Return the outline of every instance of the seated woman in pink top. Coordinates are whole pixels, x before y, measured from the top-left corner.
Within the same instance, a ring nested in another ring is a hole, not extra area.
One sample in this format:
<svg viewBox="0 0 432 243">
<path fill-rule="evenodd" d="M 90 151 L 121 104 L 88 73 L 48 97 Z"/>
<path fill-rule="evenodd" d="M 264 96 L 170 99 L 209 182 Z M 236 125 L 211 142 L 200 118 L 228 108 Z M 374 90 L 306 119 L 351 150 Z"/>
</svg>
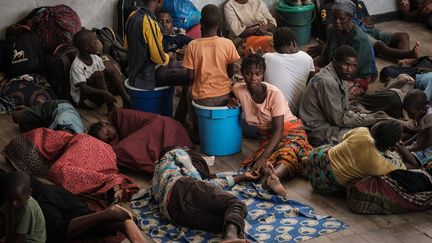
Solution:
<svg viewBox="0 0 432 243">
<path fill-rule="evenodd" d="M 237 107 L 241 105 L 245 118 L 247 124 L 258 128 L 262 139 L 258 151 L 243 161 L 243 166 L 251 166 L 252 171 L 263 176 L 263 189 L 271 189 L 285 198 L 286 192 L 279 179 L 285 177 L 292 177 L 300 172 L 300 167 L 301 158 L 308 155 L 312 148 L 307 141 L 307 135 L 300 120 L 296 117 L 292 115 L 287 102 L 282 93 L 277 87 L 269 83 L 262 82 L 263 80 L 266 67 L 264 58 L 257 54 L 253 54 L 244 58 L 242 62 L 241 71 L 246 83 L 240 83 L 233 86 L 232 91 L 237 98 L 231 98 L 228 107 Z"/>
</svg>

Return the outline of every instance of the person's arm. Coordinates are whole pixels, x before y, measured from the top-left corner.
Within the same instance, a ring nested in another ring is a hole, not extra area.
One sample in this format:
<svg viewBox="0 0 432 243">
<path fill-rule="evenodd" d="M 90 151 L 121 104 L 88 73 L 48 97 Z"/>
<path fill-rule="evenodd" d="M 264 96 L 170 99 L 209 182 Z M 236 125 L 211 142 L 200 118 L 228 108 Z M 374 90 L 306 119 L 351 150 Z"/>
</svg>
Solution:
<svg viewBox="0 0 432 243">
<path fill-rule="evenodd" d="M 265 163 L 267 159 L 271 154 L 279 143 L 283 135 L 284 117 L 284 115 L 280 115 L 282 116 L 277 116 L 272 118 L 273 129 L 273 133 L 266 148 L 262 154 L 256 159 L 254 164 L 252 168 L 253 171 L 259 173 L 262 167 Z"/>
<path fill-rule="evenodd" d="M 256 26 L 253 26 L 245 28 L 245 30 L 239 34 L 239 37 L 246 38 L 254 35 L 258 35 L 258 31 L 260 28 L 260 26 L 258 25 L 254 25 Z"/>
<path fill-rule="evenodd" d="M 163 36 L 161 32 L 157 22 L 151 19 L 149 16 L 145 15 L 143 19 L 143 35 L 146 42 L 149 48 L 151 60 L 157 64 L 168 64 L 170 57 L 163 49 Z"/>
<path fill-rule="evenodd" d="M 224 9 L 225 22 L 227 25 L 227 29 L 235 36 L 241 37 L 243 38 L 248 37 L 252 35 L 258 30 L 259 26 L 258 24 L 253 26 L 246 26 L 241 23 L 233 6 L 232 6 L 229 3 L 225 4 Z"/>
<path fill-rule="evenodd" d="M 106 102 L 115 103 L 116 101 L 115 97 L 110 93 L 107 91 L 95 88 L 87 84 L 85 83 L 87 82 L 82 82 L 77 84 L 77 87 L 79 87 L 82 93 L 87 95 L 88 96 L 98 96 L 103 97 L 104 101 Z"/>
<path fill-rule="evenodd" d="M 318 89 L 317 95 L 319 100 L 321 104 L 322 110 L 326 119 L 329 123 L 339 127 L 345 127 L 350 128 L 366 126 L 373 124 L 377 120 L 369 116 L 363 117 L 358 114 L 351 111 L 347 109 L 345 111 L 343 108 L 343 104 L 344 100 L 343 97 L 339 97 L 340 91 L 338 90 L 340 86 L 333 84 L 327 84 L 325 79 L 318 83 L 317 91 Z"/>
<path fill-rule="evenodd" d="M 5 237 L 5 218 L 3 213 L 0 213 L 0 242 L 1 240 L 1 239 Z"/>
<path fill-rule="evenodd" d="M 432 11 L 432 2 L 430 1 L 429 1 L 425 3 L 421 9 L 420 14 L 420 15 L 424 17 L 429 15 Z"/>
<path fill-rule="evenodd" d="M 241 174 L 233 177 L 234 181 L 235 185 L 236 184 L 243 181 L 253 181 L 257 180 L 260 176 L 259 174 L 251 172 L 246 172 L 243 174 Z"/>
<path fill-rule="evenodd" d="M 417 168 L 421 167 L 420 163 L 419 162 L 415 157 L 403 144 L 404 143 L 398 143 L 396 146 L 396 148 L 402 159 L 405 165 L 408 169 Z"/>
<path fill-rule="evenodd" d="M 431 127 L 426 129 L 422 132 L 424 133 L 421 137 L 425 139 L 418 139 L 418 134 L 417 136 L 417 142 L 407 148 L 410 151 L 421 151 L 426 149 L 432 146 L 432 127 Z"/>
<path fill-rule="evenodd" d="M 227 67 L 227 73 L 229 78 L 232 78 L 234 74 L 234 66 L 231 62 L 231 64 L 228 64 Z"/>
<path fill-rule="evenodd" d="M 194 70 L 190 69 L 187 69 L 187 76 L 190 83 L 193 83 L 195 78 Z"/>
</svg>

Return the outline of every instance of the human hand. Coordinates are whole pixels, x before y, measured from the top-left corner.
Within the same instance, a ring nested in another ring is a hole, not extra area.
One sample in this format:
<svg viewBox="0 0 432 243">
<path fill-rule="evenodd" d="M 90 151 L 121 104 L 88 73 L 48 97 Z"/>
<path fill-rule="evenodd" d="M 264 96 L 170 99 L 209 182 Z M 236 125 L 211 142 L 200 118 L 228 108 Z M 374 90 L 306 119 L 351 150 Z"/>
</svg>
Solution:
<svg viewBox="0 0 432 243">
<path fill-rule="evenodd" d="M 273 34 L 269 31 L 269 26 L 267 25 L 262 25 L 264 26 L 260 26 L 255 33 L 256 35 L 261 36 L 269 36 Z"/>
<path fill-rule="evenodd" d="M 384 112 L 383 111 L 379 111 L 377 112 L 376 112 L 372 114 L 374 118 L 378 119 L 379 120 L 385 120 L 392 119 L 391 117 Z"/>
<path fill-rule="evenodd" d="M 431 2 L 427 4 L 421 9 L 420 14 L 421 16 L 425 16 L 429 15 L 432 11 L 432 2 Z"/>
<path fill-rule="evenodd" d="M 313 57 L 318 56 L 321 54 L 323 47 L 324 49 L 325 43 L 318 38 L 316 38 L 316 40 L 318 43 L 318 45 L 310 46 L 308 47 L 306 51 L 309 55 Z"/>
<path fill-rule="evenodd" d="M 106 91 L 105 90 L 104 97 L 104 101 L 107 103 L 113 104 L 118 102 L 117 101 L 115 97 L 116 96 L 113 96 L 110 92 Z"/>
<path fill-rule="evenodd" d="M 253 171 L 248 171 L 241 175 L 244 182 L 245 181 L 254 181 L 258 179 L 259 177 L 260 179 L 261 174 Z"/>
<path fill-rule="evenodd" d="M 257 160 L 256 160 L 253 166 L 252 167 L 252 171 L 256 173 L 260 173 L 262 169 L 262 167 L 266 164 L 266 160 L 261 158 Z"/>
<path fill-rule="evenodd" d="M 231 97 L 228 102 L 227 106 L 229 107 L 227 108 L 234 109 L 240 106 L 241 104 L 239 100 L 240 99 L 238 99 L 235 97 Z"/>
</svg>

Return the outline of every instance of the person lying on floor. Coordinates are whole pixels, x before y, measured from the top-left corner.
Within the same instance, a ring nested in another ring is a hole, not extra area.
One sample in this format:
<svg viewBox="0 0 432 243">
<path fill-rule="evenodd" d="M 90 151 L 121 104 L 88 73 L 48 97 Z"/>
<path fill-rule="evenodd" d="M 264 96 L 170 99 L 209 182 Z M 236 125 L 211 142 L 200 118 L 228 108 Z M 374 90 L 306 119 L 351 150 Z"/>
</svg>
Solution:
<svg viewBox="0 0 432 243">
<path fill-rule="evenodd" d="M 63 188 L 58 186 L 45 184 L 34 177 L 30 177 L 22 172 L 13 172 L 9 173 L 0 173 L 0 182 L 11 181 L 23 184 L 25 191 L 18 193 L 19 198 L 29 198 L 26 207 L 28 210 L 23 210 L 24 214 L 27 211 L 28 215 L 23 214 L 21 221 L 25 219 L 34 225 L 27 229 L 34 231 L 26 232 L 31 233 L 33 238 L 38 235 L 37 229 L 42 226 L 45 231 L 46 228 L 46 243 L 52 243 L 65 242 L 69 240 L 76 240 L 97 237 L 101 238 L 108 236 L 116 231 L 120 231 L 132 242 L 144 242 L 143 236 L 134 222 L 131 213 L 125 209 L 117 205 L 111 206 L 99 212 L 95 212 L 88 207 L 84 201 Z M 31 208 L 35 201 L 39 208 L 33 214 Z M 24 225 L 19 227 L 23 229 Z M 19 222 L 20 226 L 23 222 Z M 46 221 L 42 222 L 43 218 Z"/>
<path fill-rule="evenodd" d="M 405 143 L 409 151 L 414 152 L 417 157 L 421 162 L 423 164 L 432 161 L 432 109 L 429 104 L 427 100 L 426 94 L 420 90 L 414 89 L 407 94 L 403 103 L 403 106 L 408 115 L 410 119 L 406 124 L 405 128 L 404 126 L 405 131 L 410 132 L 415 134 L 409 139 Z"/>
<path fill-rule="evenodd" d="M 47 238 L 47 234 L 45 226 L 45 219 L 41 208 L 34 198 L 31 196 L 32 192 L 31 184 L 29 176 L 22 172 L 13 172 L 8 174 L 5 178 L 1 178 L 1 188 L 0 192 L 4 193 L 5 197 L 4 201 L 0 202 L 2 206 L 0 208 L 0 241 L 3 242 L 1 238 L 5 237 L 5 243 L 23 243 L 28 242 L 41 243 L 45 243 Z"/>
<path fill-rule="evenodd" d="M 31 107 L 21 106 L 17 107 L 19 110 L 12 114 L 12 120 L 19 125 L 20 130 L 24 132 L 40 127 L 45 127 L 50 129 L 67 131 L 71 133 L 83 133 L 85 129 L 78 111 L 68 102 L 64 100 L 51 100 L 44 103 L 39 103 Z"/>
<path fill-rule="evenodd" d="M 242 60 L 241 72 L 246 83 L 239 83 L 234 85 L 232 89 L 235 97 L 231 98 L 228 106 L 232 108 L 241 106 L 247 124 L 258 128 L 262 139 L 258 151 L 242 162 L 244 166 L 251 166 L 253 173 L 260 175 L 263 179 L 263 189 L 270 189 L 284 197 L 286 196 L 286 192 L 279 179 L 287 177 L 292 177 L 300 172 L 300 167 L 301 158 L 307 155 L 312 148 L 307 141 L 307 135 L 300 120 L 292 114 L 286 101 L 282 93 L 277 87 L 263 81 L 266 68 L 265 59 L 258 54 L 251 54 Z"/>
<path fill-rule="evenodd" d="M 240 175 L 234 177 L 230 176 L 223 178 L 214 178 L 214 176 L 210 175 L 208 167 L 204 159 L 198 154 L 186 149 L 175 147 L 171 147 L 161 150 L 160 160 L 156 164 L 155 171 L 153 177 L 151 191 L 152 195 L 159 207 L 160 213 L 169 220 L 178 225 L 195 229 L 210 231 L 223 231 L 224 242 L 245 242 L 244 237 L 245 218 L 247 214 L 247 206 L 238 198 L 223 190 L 223 187 L 232 186 L 236 183 L 242 181 L 251 181 L 255 180 L 259 177 L 250 172 Z"/>
<path fill-rule="evenodd" d="M 370 130 L 364 127 L 355 128 L 345 133 L 340 143 L 334 146 L 328 145 L 323 145 L 312 150 L 308 157 L 301 158 L 311 185 L 315 192 L 327 195 L 335 195 L 341 193 L 350 182 L 355 179 L 361 179 L 368 176 L 374 176 L 385 175 L 397 169 L 418 168 L 419 165 L 416 159 L 404 146 L 401 142 L 403 128 L 401 123 L 396 120 L 389 120 L 376 123 Z M 401 157 L 393 156 L 387 150 L 395 148 Z"/>
<path fill-rule="evenodd" d="M 122 79 L 117 76 L 109 75 L 105 75 L 113 72 L 105 72 L 107 71 L 102 59 L 97 54 L 100 48 L 100 42 L 97 38 L 96 33 L 86 29 L 82 29 L 74 35 L 73 42 L 75 47 L 79 50 L 79 54 L 72 63 L 70 73 L 70 89 L 71 96 L 76 105 L 85 108 L 96 108 L 105 103 L 109 112 L 115 108 L 116 98 L 108 89 L 107 82 L 118 92 L 119 92 L 126 106 L 130 99 L 126 92 Z"/>
<path fill-rule="evenodd" d="M 339 142 L 343 134 L 352 128 L 372 125 L 381 119 L 385 119 L 389 116 L 382 112 L 370 114 L 366 114 L 356 111 L 349 105 L 348 96 L 347 80 L 351 80 L 356 75 L 357 69 L 357 54 L 352 47 L 344 45 L 337 48 L 333 57 L 333 61 L 313 77 L 308 84 L 304 93 L 300 104 L 299 115 L 303 123 L 308 134 L 310 145 L 317 146 L 327 144 L 335 144 Z"/>
<path fill-rule="evenodd" d="M 139 172 L 150 173 L 154 173 L 154 162 L 159 159 L 159 151 L 166 146 L 183 146 L 192 147 L 193 144 L 189 138 L 187 132 L 180 123 L 170 118 L 156 114 L 127 109 L 116 109 L 109 114 L 108 121 L 101 121 L 91 124 L 88 134 L 111 145 L 116 155 L 119 164 Z"/>
<path fill-rule="evenodd" d="M 426 23 L 427 27 L 431 29 L 432 27 L 432 1 L 428 0 L 398 0 L 399 10 L 402 14 L 404 20 L 408 21 L 417 22 L 422 22 Z"/>
<path fill-rule="evenodd" d="M 117 161 L 116 156 L 111 146 L 95 138 L 84 133 L 79 133 L 73 134 L 63 131 L 56 131 L 44 128 L 37 128 L 16 137 L 3 149 L 3 153 L 6 159 L 17 169 L 25 172 L 30 175 L 46 179 L 54 183 L 63 187 L 74 194 L 88 194 L 99 199 L 110 202 L 125 201 L 129 200 L 132 194 L 138 191 L 137 185 L 133 184 L 130 178 L 120 173 L 117 167 Z"/>
<path fill-rule="evenodd" d="M 406 94 L 416 86 L 416 81 L 410 76 L 406 74 L 401 74 L 396 78 L 389 81 L 386 85 L 383 91 L 376 92 L 372 94 L 367 95 L 360 97 L 350 103 L 364 113 L 384 111 L 383 112 L 394 118 L 399 119 L 404 117 L 403 110 L 403 104 Z"/>
</svg>

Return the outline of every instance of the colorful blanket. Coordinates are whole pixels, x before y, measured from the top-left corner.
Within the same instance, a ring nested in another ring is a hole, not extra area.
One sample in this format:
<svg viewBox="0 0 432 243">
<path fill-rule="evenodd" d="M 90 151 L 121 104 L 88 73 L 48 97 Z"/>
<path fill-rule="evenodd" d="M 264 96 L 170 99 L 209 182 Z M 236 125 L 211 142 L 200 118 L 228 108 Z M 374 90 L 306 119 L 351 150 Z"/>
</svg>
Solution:
<svg viewBox="0 0 432 243">
<path fill-rule="evenodd" d="M 260 186 L 252 183 L 235 185 L 229 192 L 235 195 L 243 201 L 248 207 L 248 212 L 245 230 L 247 238 L 253 242 L 295 242 L 302 241 L 343 230 L 349 226 L 342 222 L 328 216 L 318 216 L 311 207 L 293 200 L 285 200 L 278 196 L 269 194 L 262 190 Z M 142 228 L 144 232 L 156 242 L 220 242 L 222 233 L 208 232 L 173 225 L 167 219 L 161 218 L 157 210 L 156 205 L 152 202 L 149 190 L 142 192 L 142 198 L 138 200 L 133 201 L 131 207 L 139 216 L 137 220 L 138 226 Z"/>
</svg>

